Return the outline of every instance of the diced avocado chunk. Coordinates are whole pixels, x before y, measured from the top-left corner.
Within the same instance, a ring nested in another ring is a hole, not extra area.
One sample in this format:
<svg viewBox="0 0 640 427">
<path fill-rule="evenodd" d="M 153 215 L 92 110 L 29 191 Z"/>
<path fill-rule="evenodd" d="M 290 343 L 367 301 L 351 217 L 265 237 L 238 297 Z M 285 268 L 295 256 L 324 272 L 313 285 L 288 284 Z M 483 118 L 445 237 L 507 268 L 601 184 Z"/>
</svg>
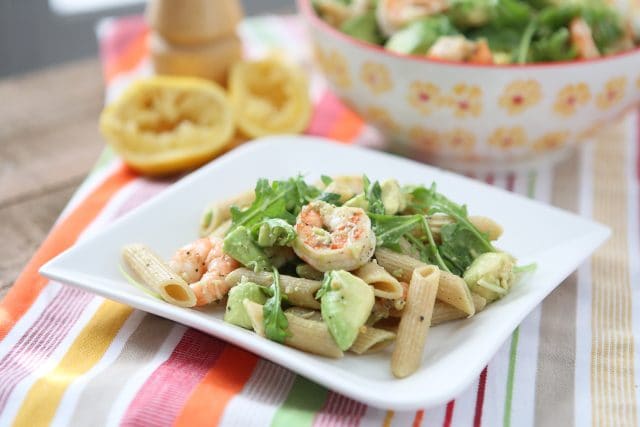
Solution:
<svg viewBox="0 0 640 427">
<path fill-rule="evenodd" d="M 243 226 L 239 226 L 226 235 L 223 242 L 223 249 L 224 253 L 230 256 L 248 268 L 258 271 L 263 271 L 271 268 L 271 263 L 262 248 L 256 244 L 252 238 L 249 230 Z"/>
<path fill-rule="evenodd" d="M 515 276 L 513 269 L 515 264 L 514 258 L 510 255 L 506 253 L 496 252 L 488 252 L 478 256 L 467 269 L 464 274 L 463 278 L 469 287 L 471 291 L 485 298 L 489 302 L 501 298 L 509 292 L 513 283 Z"/>
<path fill-rule="evenodd" d="M 361 193 L 353 197 L 343 204 L 343 206 L 353 207 L 357 207 L 367 211 L 369 207 L 369 203 L 364 193 Z"/>
<path fill-rule="evenodd" d="M 343 270 L 338 270 L 326 273 L 324 284 L 319 293 L 321 297 L 321 311 L 322 317 L 326 323 L 330 332 L 339 348 L 344 351 L 350 348 L 357 337 L 361 328 L 368 319 L 374 304 L 374 295 L 373 288 L 361 279 Z"/>
<path fill-rule="evenodd" d="M 397 180 L 393 179 L 384 181 L 381 185 L 381 197 L 385 210 L 385 215 L 394 215 L 406 208 L 406 203 L 405 196 Z"/>
<path fill-rule="evenodd" d="M 374 11 L 370 11 L 361 15 L 354 16 L 343 23 L 341 27 L 341 31 L 355 38 L 375 44 L 383 44 L 384 38 L 378 27 Z"/>
<path fill-rule="evenodd" d="M 385 44 L 385 48 L 391 51 L 403 54 L 426 54 L 431 46 L 436 42 L 439 37 L 447 35 L 455 35 L 459 33 L 451 24 L 447 16 L 441 16 L 425 18 L 410 24 L 394 34 Z"/>
<path fill-rule="evenodd" d="M 244 307 L 243 302 L 246 298 L 262 305 L 266 302 L 267 298 L 262 289 L 262 287 L 252 282 L 243 282 L 234 287 L 229 291 L 227 303 L 224 317 L 224 321 L 247 329 L 251 329 L 252 325 L 249 317 Z"/>
</svg>

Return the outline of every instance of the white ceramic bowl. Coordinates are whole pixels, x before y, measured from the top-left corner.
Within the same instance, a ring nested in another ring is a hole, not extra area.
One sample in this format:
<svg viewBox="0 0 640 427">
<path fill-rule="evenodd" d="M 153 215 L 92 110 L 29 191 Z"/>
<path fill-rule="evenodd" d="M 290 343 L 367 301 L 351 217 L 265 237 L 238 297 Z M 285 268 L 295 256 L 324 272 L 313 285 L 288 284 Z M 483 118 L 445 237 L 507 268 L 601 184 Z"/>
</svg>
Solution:
<svg viewBox="0 0 640 427">
<path fill-rule="evenodd" d="M 344 102 L 377 127 L 388 137 L 392 149 L 405 155 L 454 169 L 470 171 L 516 169 L 523 166 L 552 161 L 559 158 L 594 129 L 611 120 L 640 101 L 640 49 L 594 60 L 507 66 L 465 64 L 432 60 L 422 57 L 396 54 L 345 35 L 320 19 L 313 10 L 309 0 L 298 0 L 298 7 L 308 26 L 317 62 L 333 89 Z"/>
</svg>

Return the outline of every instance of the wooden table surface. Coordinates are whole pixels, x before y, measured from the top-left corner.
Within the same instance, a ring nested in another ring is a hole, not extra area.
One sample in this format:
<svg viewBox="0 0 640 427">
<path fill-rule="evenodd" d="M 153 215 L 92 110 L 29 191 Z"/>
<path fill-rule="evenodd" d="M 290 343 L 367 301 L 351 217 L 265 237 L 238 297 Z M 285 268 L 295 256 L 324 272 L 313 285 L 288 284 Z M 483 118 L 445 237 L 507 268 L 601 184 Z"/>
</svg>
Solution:
<svg viewBox="0 0 640 427">
<path fill-rule="evenodd" d="M 96 125 L 103 103 L 104 91 L 99 59 L 93 58 L 17 77 L 0 80 L 0 170 L 0 269 L 0 299 L 7 291 L 21 270 L 45 237 L 57 217 L 95 162 L 104 145 Z"/>
</svg>

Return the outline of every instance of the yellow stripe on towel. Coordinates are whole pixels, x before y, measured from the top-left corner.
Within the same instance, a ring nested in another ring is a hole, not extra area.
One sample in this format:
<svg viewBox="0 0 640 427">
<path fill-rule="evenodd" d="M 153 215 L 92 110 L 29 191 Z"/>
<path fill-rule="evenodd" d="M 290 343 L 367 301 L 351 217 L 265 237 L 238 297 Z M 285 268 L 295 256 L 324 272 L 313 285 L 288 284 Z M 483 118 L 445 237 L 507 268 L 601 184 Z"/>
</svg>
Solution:
<svg viewBox="0 0 640 427">
<path fill-rule="evenodd" d="M 98 309 L 92 318 L 79 334 L 57 366 L 36 382 L 29 391 L 14 421 L 14 426 L 20 427 L 49 425 L 53 419 L 62 398 L 69 385 L 92 368 L 102 357 L 109 347 L 118 332 L 132 312 L 130 307 L 111 301 L 105 301 Z"/>
</svg>

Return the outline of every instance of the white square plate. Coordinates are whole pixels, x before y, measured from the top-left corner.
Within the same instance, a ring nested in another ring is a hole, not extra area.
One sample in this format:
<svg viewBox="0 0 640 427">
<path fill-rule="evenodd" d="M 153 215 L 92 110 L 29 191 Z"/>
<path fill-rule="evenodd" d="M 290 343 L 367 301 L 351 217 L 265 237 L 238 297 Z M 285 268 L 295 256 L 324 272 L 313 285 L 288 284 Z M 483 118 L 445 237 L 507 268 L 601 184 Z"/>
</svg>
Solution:
<svg viewBox="0 0 640 427">
<path fill-rule="evenodd" d="M 115 222 L 101 232 L 80 242 L 43 266 L 40 272 L 47 277 L 64 282 L 195 328 L 249 350 L 345 395 L 377 407 L 401 410 L 423 408 L 443 403 L 456 396 L 476 377 L 502 343 L 527 314 L 607 238 L 610 232 L 606 227 L 566 212 L 454 174 L 379 152 L 336 144 L 320 138 L 285 136 L 267 138 L 241 147 L 184 178 L 156 197 Z M 223 309 L 185 309 L 151 298 L 126 282 L 119 271 L 121 247 L 127 243 L 142 242 L 153 248 L 161 255 L 168 258 L 176 248 L 196 238 L 201 213 L 208 202 L 231 196 L 254 185 L 258 178 L 284 178 L 304 173 L 308 181 L 313 182 L 322 174 L 366 174 L 372 179 L 396 178 L 402 183 L 429 184 L 435 180 L 440 191 L 455 201 L 467 204 L 470 212 L 491 217 L 503 225 L 505 232 L 498 245 L 515 255 L 521 263 L 536 262 L 538 267 L 534 274 L 515 286 L 511 293 L 471 319 L 441 325 L 430 331 L 420 371 L 405 379 L 397 380 L 390 373 L 390 351 L 366 356 L 346 355 L 343 359 L 333 360 L 304 353 L 262 338 L 250 332 L 222 321 Z"/>
</svg>

